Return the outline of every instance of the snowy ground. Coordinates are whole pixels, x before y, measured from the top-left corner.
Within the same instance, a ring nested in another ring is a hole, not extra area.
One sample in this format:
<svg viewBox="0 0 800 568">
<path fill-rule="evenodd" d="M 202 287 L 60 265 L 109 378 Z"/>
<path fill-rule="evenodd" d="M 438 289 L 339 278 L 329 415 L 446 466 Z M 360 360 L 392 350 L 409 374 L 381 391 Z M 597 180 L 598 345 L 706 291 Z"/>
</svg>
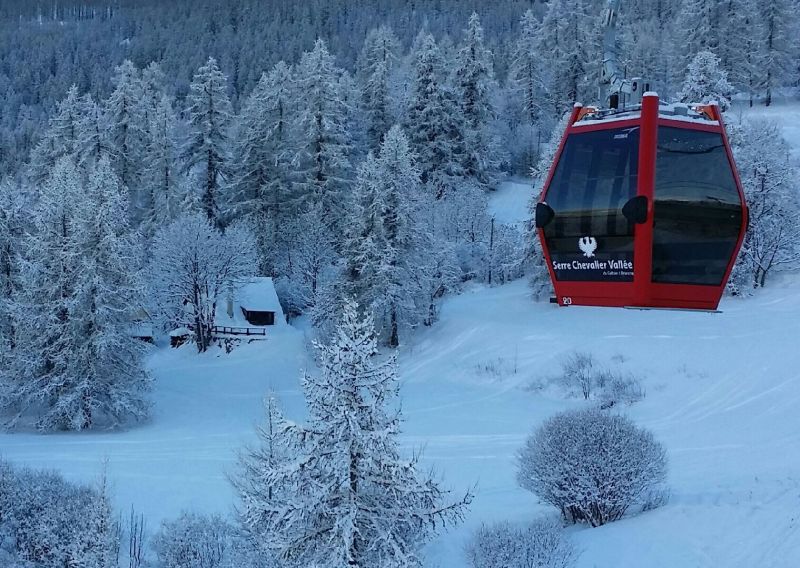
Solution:
<svg viewBox="0 0 800 568">
<path fill-rule="evenodd" d="M 408 450 L 425 446 L 425 458 L 457 492 L 477 484 L 476 497 L 466 524 L 430 545 L 428 557 L 433 568 L 464 567 L 463 548 L 469 533 L 482 523 L 502 519 L 525 520 L 550 510 L 516 485 L 514 455 L 526 437 L 545 417 L 581 402 L 543 395 L 528 387 L 554 374 L 563 355 L 577 349 L 591 351 L 604 363 L 622 357 L 624 368 L 641 376 L 648 396 L 627 411 L 634 420 L 651 429 L 667 448 L 670 462 L 671 501 L 665 507 L 597 529 L 573 528 L 570 533 L 583 551 L 580 567 L 787 567 L 800 565 L 800 348 L 800 276 L 784 276 L 754 299 L 724 299 L 721 314 L 558 307 L 530 301 L 524 280 L 497 288 L 474 287 L 444 303 L 441 322 L 418 333 L 400 354 L 403 406 L 407 419 L 402 440 Z M 198 356 L 189 348 L 156 350 L 149 362 L 155 376 L 155 415 L 151 424 L 123 433 L 67 435 L 0 434 L 0 455 L 15 462 L 58 469 L 72 479 L 93 479 L 106 459 L 118 506 L 125 511 L 132 505 L 149 517 L 150 528 L 184 508 L 229 511 L 233 497 L 225 475 L 234 469 L 236 449 L 253 440 L 253 426 L 261 417 L 261 397 L 271 388 L 278 393 L 291 416 L 303 415 L 297 376 L 308 362 L 304 334 L 286 327 L 265 342 L 244 346 L 229 356 L 216 352 Z M 500 222 L 521 222 L 531 189 L 525 183 L 509 183 L 493 197 L 492 209 Z M 756 112 L 783 118 L 787 134 L 800 149 L 800 107 Z"/>
<path fill-rule="evenodd" d="M 150 363 L 155 379 L 153 398 L 155 402 L 154 416 L 150 424 L 122 433 L 64 434 L 47 436 L 20 433 L 0 435 L 0 456 L 33 466 L 58 469 L 71 479 L 92 480 L 99 475 L 106 459 L 116 502 L 121 509 L 128 510 L 131 505 L 148 516 L 151 527 L 163 518 L 176 515 L 183 509 L 214 511 L 229 510 L 232 501 L 226 475 L 234 466 L 237 448 L 253 440 L 253 427 L 262 415 L 261 399 L 270 388 L 278 393 L 291 412 L 300 411 L 303 403 L 297 388 L 299 369 L 305 365 L 304 339 L 301 333 L 287 326 L 264 341 L 257 341 L 226 355 L 219 350 L 200 355 L 189 345 L 176 350 L 164 347 L 153 354 Z"/>
</svg>

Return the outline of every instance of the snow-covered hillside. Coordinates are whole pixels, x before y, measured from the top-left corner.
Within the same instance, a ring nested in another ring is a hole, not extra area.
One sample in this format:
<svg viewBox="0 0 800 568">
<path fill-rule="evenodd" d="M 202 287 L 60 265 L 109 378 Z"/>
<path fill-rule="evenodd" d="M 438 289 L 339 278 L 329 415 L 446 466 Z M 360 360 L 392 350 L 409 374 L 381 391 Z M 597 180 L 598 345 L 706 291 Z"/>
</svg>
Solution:
<svg viewBox="0 0 800 568">
<path fill-rule="evenodd" d="M 425 463 L 435 468 L 456 492 L 477 484 L 476 497 L 466 523 L 429 546 L 429 565 L 441 568 L 465 567 L 463 548 L 470 533 L 484 521 L 529 519 L 551 511 L 515 484 L 515 454 L 528 434 L 553 412 L 583 404 L 532 388 L 555 374 L 564 355 L 576 350 L 591 351 L 601 362 L 615 361 L 642 379 L 647 398 L 624 410 L 639 424 L 651 429 L 668 450 L 671 499 L 665 507 L 596 529 L 573 527 L 569 532 L 582 550 L 580 567 L 787 567 L 800 565 L 800 352 L 800 277 L 785 274 L 752 299 L 724 299 L 719 314 L 559 307 L 531 301 L 524 280 L 497 288 L 473 287 L 443 303 L 440 323 L 421 331 L 401 350 L 400 367 L 405 424 L 403 438 L 407 451 L 425 446 Z M 106 461 L 116 503 L 124 512 L 132 505 L 147 516 L 150 528 L 185 509 L 229 512 L 234 498 L 226 474 L 234 469 L 237 449 L 255 440 L 253 427 L 262 417 L 261 399 L 270 388 L 279 395 L 290 417 L 302 418 L 304 412 L 298 386 L 300 371 L 309 364 L 306 337 L 296 329 L 284 326 L 266 341 L 244 346 L 227 355 L 215 350 L 198 356 L 191 346 L 157 349 L 148 361 L 156 379 L 152 423 L 126 432 L 52 435 L 0 434 L 0 455 L 14 462 L 58 469 L 71 479 L 93 479 Z M 499 190 L 491 207 L 498 220 L 511 224 L 523 221 L 531 185 L 511 182 Z M 787 137 L 800 148 L 800 108 L 780 108 L 756 112 L 783 118 Z"/>
</svg>

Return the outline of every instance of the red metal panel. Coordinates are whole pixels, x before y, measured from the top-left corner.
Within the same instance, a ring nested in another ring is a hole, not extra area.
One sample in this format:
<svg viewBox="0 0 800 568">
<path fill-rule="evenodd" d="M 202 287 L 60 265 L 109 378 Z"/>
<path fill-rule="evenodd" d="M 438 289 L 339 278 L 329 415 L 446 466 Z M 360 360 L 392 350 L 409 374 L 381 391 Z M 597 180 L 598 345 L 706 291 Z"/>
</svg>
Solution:
<svg viewBox="0 0 800 568">
<path fill-rule="evenodd" d="M 633 295 L 633 282 L 583 282 L 565 281 L 563 282 L 555 282 L 555 288 L 559 305 L 570 305 L 616 307 L 630 306 Z"/>
<path fill-rule="evenodd" d="M 590 132 L 622 128 L 638 126 L 641 121 L 640 117 L 636 117 L 634 118 L 622 119 L 618 121 L 599 121 L 595 123 L 588 123 L 579 125 L 573 125 L 568 132 L 570 134 L 577 134 L 586 132 Z"/>
<path fill-rule="evenodd" d="M 649 305 L 653 307 L 684 308 L 711 310 L 716 310 L 722 295 L 722 286 L 717 286 L 666 284 L 651 283 L 651 301 Z"/>
<path fill-rule="evenodd" d="M 647 212 L 647 219 L 645 223 L 636 225 L 634 232 L 634 292 L 632 305 L 645 306 L 649 303 L 652 268 L 653 206 L 655 175 L 655 166 L 658 132 L 658 107 L 659 101 L 657 96 L 649 94 L 643 98 L 640 137 L 637 195 L 646 197 L 648 205 Z"/>
</svg>

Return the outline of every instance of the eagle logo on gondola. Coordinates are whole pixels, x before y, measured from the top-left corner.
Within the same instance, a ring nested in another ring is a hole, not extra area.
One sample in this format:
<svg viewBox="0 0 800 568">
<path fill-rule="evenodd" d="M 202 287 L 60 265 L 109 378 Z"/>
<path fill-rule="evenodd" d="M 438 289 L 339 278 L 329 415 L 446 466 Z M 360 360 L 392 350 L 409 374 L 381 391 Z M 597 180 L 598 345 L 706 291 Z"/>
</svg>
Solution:
<svg viewBox="0 0 800 568">
<path fill-rule="evenodd" d="M 594 252 L 597 248 L 597 243 L 595 237 L 583 237 L 579 239 L 579 248 L 583 253 L 585 257 L 590 258 L 595 256 Z"/>
</svg>

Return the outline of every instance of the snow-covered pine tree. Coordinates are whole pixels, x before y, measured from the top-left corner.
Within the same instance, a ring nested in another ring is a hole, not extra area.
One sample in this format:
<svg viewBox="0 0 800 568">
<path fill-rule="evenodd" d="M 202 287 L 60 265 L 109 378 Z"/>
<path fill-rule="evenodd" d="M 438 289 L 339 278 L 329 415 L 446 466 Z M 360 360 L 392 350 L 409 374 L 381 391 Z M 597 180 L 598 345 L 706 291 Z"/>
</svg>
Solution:
<svg viewBox="0 0 800 568">
<path fill-rule="evenodd" d="M 142 82 L 142 102 L 145 114 L 145 120 L 148 125 L 150 122 L 150 113 L 159 107 L 162 103 L 163 97 L 167 94 L 166 83 L 166 77 L 158 62 L 153 61 L 146 66 L 141 72 Z"/>
<path fill-rule="evenodd" d="M 0 371 L 2 379 L 0 402 L 11 417 L 6 425 L 13 427 L 31 411 L 39 411 L 37 426 L 43 430 L 70 427 L 70 421 L 65 421 L 58 409 L 60 393 L 74 384 L 70 355 L 74 349 L 76 336 L 72 320 L 75 286 L 80 268 L 80 237 L 77 210 L 85 197 L 77 170 L 69 158 L 60 158 L 44 185 L 39 188 L 38 200 L 31 213 L 33 230 L 25 237 L 20 265 L 20 292 L 12 303 L 17 344 L 10 366 Z"/>
<path fill-rule="evenodd" d="M 460 109 L 454 96 L 446 84 L 443 57 L 432 35 L 423 32 L 416 40 L 413 55 L 412 92 L 404 123 L 405 128 L 421 174 L 421 181 L 433 195 L 440 199 L 454 188 L 458 181 L 464 179 L 464 139 L 462 129 L 463 119 L 460 115 Z"/>
<path fill-rule="evenodd" d="M 775 89 L 797 81 L 797 71 L 796 58 L 800 49 L 797 39 L 798 29 L 798 24 L 796 16 L 797 6 L 793 0 L 758 0 L 759 14 L 763 24 L 762 28 L 765 34 L 763 38 L 763 57 L 759 63 L 762 67 L 763 81 L 763 88 L 765 92 L 765 103 L 768 107 L 772 102 Z"/>
<path fill-rule="evenodd" d="M 259 262 L 262 274 L 275 274 L 279 250 L 288 246 L 282 241 L 281 223 L 296 212 L 292 198 L 292 173 L 291 162 L 295 140 L 292 128 L 295 110 L 295 91 L 291 68 L 283 62 L 278 62 L 268 74 L 264 74 L 247 100 L 238 119 L 236 138 L 233 142 L 232 176 L 228 193 L 226 218 L 247 218 L 257 226 L 256 236 L 258 240 Z"/>
<path fill-rule="evenodd" d="M 118 566 L 119 537 L 106 483 L 103 477 L 95 486 L 70 484 L 55 472 L 15 468 L 6 463 L 0 463 L 0 506 L 3 512 L 0 528 L 5 537 L 0 547 L 0 560 L 3 566 L 16 568 L 29 567 L 112 568 Z"/>
<path fill-rule="evenodd" d="M 697 53 L 705 51 L 717 52 L 722 41 L 728 41 L 719 35 L 723 30 L 722 22 L 723 10 L 723 3 L 718 0 L 682 0 L 679 11 L 676 16 L 676 50 L 683 65 L 675 67 L 675 71 L 682 74 L 692 61 Z"/>
<path fill-rule="evenodd" d="M 38 414 L 37 427 L 43 430 L 65 429 L 78 430 L 90 428 L 98 423 L 115 428 L 128 420 L 141 420 L 147 416 L 148 404 L 145 397 L 150 382 L 143 367 L 141 345 L 129 335 L 130 315 L 137 298 L 135 271 L 137 265 L 132 237 L 128 234 L 126 197 L 107 159 L 103 160 L 92 174 L 86 191 L 75 166 L 65 157 L 57 165 L 51 177 L 42 188 L 33 215 L 34 232 L 26 239 L 21 275 L 22 287 L 13 304 L 18 343 L 6 381 L 6 406 L 14 412 L 10 425 L 32 413 Z"/>
<path fill-rule="evenodd" d="M 57 104 L 56 112 L 48 122 L 48 127 L 42 139 L 33 150 L 31 154 L 30 167 L 31 179 L 36 183 L 41 183 L 50 175 L 59 159 L 66 157 L 74 159 L 77 147 L 80 128 L 79 124 L 82 116 L 81 101 L 77 86 L 72 85 L 69 89 L 65 98 Z"/>
<path fill-rule="evenodd" d="M 675 90 L 674 73 L 673 69 L 679 67 L 685 71 L 683 54 L 679 53 L 676 58 L 672 29 L 674 22 L 673 12 L 677 9 L 675 0 L 674 0 L 643 3 L 626 2 L 624 8 L 618 13 L 619 45 L 617 51 L 620 65 L 625 69 L 629 77 L 637 76 L 646 78 L 652 89 L 665 99 L 671 99 Z M 678 84 L 684 78 L 679 76 Z M 602 33 L 602 27 L 598 27 L 598 31 Z"/>
<path fill-rule="evenodd" d="M 61 392 L 58 403 L 71 430 L 91 428 L 98 417 L 115 427 L 129 420 L 140 421 L 148 417 L 149 405 L 146 396 L 149 390 L 150 378 L 144 366 L 144 344 L 131 335 L 131 325 L 135 312 L 144 306 L 143 288 L 139 276 L 140 259 L 137 236 L 131 231 L 127 216 L 128 202 L 125 190 L 107 158 L 101 160 L 89 175 L 85 205 L 78 210 L 80 261 L 71 316 L 72 326 L 78 336 L 69 357 L 75 374 L 75 385 L 71 392 Z"/>
<path fill-rule="evenodd" d="M 228 227 L 223 235 L 203 213 L 190 213 L 181 216 L 157 232 L 153 240 L 150 263 L 147 270 L 149 291 L 154 303 L 152 308 L 166 326 L 191 328 L 199 352 L 207 351 L 212 341 L 212 331 L 215 324 L 218 305 L 229 291 L 234 290 L 247 278 L 253 275 L 257 264 L 254 238 L 248 228 L 238 223 Z"/>
<path fill-rule="evenodd" d="M 421 296 L 416 286 L 419 281 L 415 273 L 420 268 L 420 252 L 430 250 L 430 243 L 423 240 L 425 234 L 418 225 L 420 194 L 419 172 L 414 162 L 407 139 L 400 126 L 394 126 L 386 135 L 377 158 L 370 155 L 361 169 L 354 191 L 353 220 L 348 224 L 349 232 L 345 247 L 353 295 L 360 305 L 371 312 L 379 336 L 384 337 L 390 346 L 397 347 L 400 341 L 400 330 L 415 326 L 421 318 L 417 302 Z"/>
<path fill-rule="evenodd" d="M 196 177 L 196 183 L 201 195 L 200 200 L 205 215 L 216 227 L 221 225 L 219 206 L 220 190 L 228 175 L 229 166 L 228 157 L 228 130 L 232 117 L 232 109 L 229 97 L 226 77 L 220 70 L 216 60 L 211 56 L 206 63 L 198 69 L 190 86 L 190 92 L 187 98 L 190 131 L 182 152 L 186 172 Z"/>
<path fill-rule="evenodd" d="M 465 148 L 464 159 L 464 168 L 465 174 L 483 187 L 490 187 L 494 185 L 499 163 L 499 152 L 489 127 L 496 116 L 493 104 L 493 96 L 497 89 L 494 75 L 491 51 L 485 45 L 483 28 L 477 13 L 473 13 L 469 20 L 463 43 L 456 56 L 453 80 L 457 94 L 464 123 L 463 131 Z"/>
<path fill-rule="evenodd" d="M 546 54 L 550 64 L 544 74 L 548 102 L 553 111 L 559 115 L 572 106 L 579 98 L 586 74 L 588 38 L 587 26 L 593 26 L 594 22 L 588 16 L 584 0 L 551 0 L 547 6 L 547 10 L 539 28 L 539 53 Z"/>
<path fill-rule="evenodd" d="M 89 191 L 85 190 L 75 167 L 68 158 L 62 158 L 41 191 L 33 213 L 34 231 L 26 238 L 21 270 L 21 288 L 13 307 L 18 340 L 11 366 L 4 380 L 4 406 L 12 411 L 11 426 L 34 412 L 37 416 L 37 427 L 43 430 L 64 429 L 81 430 L 101 423 L 114 427 L 129 419 L 143 419 L 147 413 L 146 392 L 149 380 L 142 366 L 140 346 L 129 335 L 129 312 L 135 299 L 134 258 L 124 217 L 127 212 L 122 189 L 107 160 L 90 176 Z"/>
<path fill-rule="evenodd" d="M 286 499 L 287 495 L 278 493 L 279 487 L 275 487 L 269 478 L 272 472 L 280 468 L 292 457 L 290 450 L 299 442 L 293 438 L 294 426 L 284 416 L 277 398 L 273 393 L 269 393 L 264 402 L 265 422 L 257 427 L 258 446 L 248 448 L 239 455 L 239 473 L 231 478 L 240 500 L 238 511 L 243 526 L 254 536 L 253 541 L 257 547 L 267 553 L 271 552 L 258 537 L 263 529 L 261 515 L 261 509 L 265 503 L 270 504 L 279 499 Z"/>
<path fill-rule="evenodd" d="M 399 385 L 394 358 L 380 359 L 371 318 L 360 319 L 357 305 L 349 300 L 344 307 L 336 335 L 328 345 L 317 344 L 321 376 L 307 376 L 302 380 L 310 415 L 308 426 L 288 425 L 286 439 L 294 440 L 290 457 L 271 468 L 264 462 L 253 479 L 245 468 L 242 475 L 246 482 L 261 488 L 261 496 L 244 500 L 246 528 L 288 566 L 409 568 L 420 566 L 420 547 L 438 531 L 460 521 L 471 499 L 469 491 L 462 499 L 451 500 L 434 478 L 419 469 L 418 455 L 406 460 L 400 455 L 398 436 L 402 416 L 396 406 Z M 265 497 L 270 486 L 273 490 L 272 500 Z"/>
<path fill-rule="evenodd" d="M 110 123 L 106 114 L 102 107 L 95 102 L 88 92 L 81 100 L 81 111 L 75 163 L 86 170 L 90 169 L 104 158 L 111 160 L 115 158 L 114 154 L 115 150 L 110 138 Z"/>
<path fill-rule="evenodd" d="M 323 221 L 337 235 L 341 233 L 341 225 L 346 207 L 346 187 L 352 176 L 352 166 L 349 159 L 351 140 L 349 129 L 350 112 L 340 82 L 343 70 L 336 66 L 334 56 L 330 54 L 324 41 L 319 38 L 311 52 L 304 53 L 297 68 L 298 112 L 296 116 L 296 124 L 299 140 L 299 151 L 296 157 L 300 205 L 305 206 L 320 204 L 323 217 Z"/>
<path fill-rule="evenodd" d="M 538 29 L 539 23 L 532 10 L 528 10 L 521 19 L 519 35 L 514 45 L 509 64 L 507 87 L 509 98 L 508 103 L 512 109 L 512 116 L 517 120 L 509 126 L 517 133 L 516 139 L 524 145 L 524 150 L 517 152 L 521 158 L 520 168 L 524 171 L 530 170 L 538 156 L 539 150 L 540 129 L 539 124 L 542 119 L 542 106 L 544 95 L 541 55 L 538 51 Z"/>
<path fill-rule="evenodd" d="M 715 54 L 709 51 L 700 51 L 692 60 L 688 67 L 686 76 L 678 96 L 681 101 L 688 103 L 706 103 L 715 101 L 719 104 L 721 111 L 729 109 L 731 99 L 734 93 L 734 88 L 728 81 L 726 71 L 720 67 L 720 60 Z"/>
<path fill-rule="evenodd" d="M 130 214 L 135 227 L 141 221 L 139 183 L 139 176 L 142 164 L 142 156 L 147 127 L 143 104 L 143 91 L 140 70 L 129 60 L 125 60 L 122 64 L 115 68 L 112 80 L 114 90 L 105 102 L 105 113 L 110 125 L 110 133 L 109 138 L 114 151 L 114 167 L 122 185 L 130 192 Z"/>
<path fill-rule="evenodd" d="M 0 366 L 7 367 L 15 344 L 15 329 L 12 308 L 20 289 L 20 262 L 22 251 L 22 247 L 28 215 L 26 211 L 27 207 L 27 196 L 21 189 L 9 180 L 1 180 L 0 185 Z"/>
<path fill-rule="evenodd" d="M 346 112 L 345 119 L 346 129 L 349 134 L 349 141 L 347 157 L 351 166 L 360 163 L 365 158 L 369 146 L 367 138 L 367 120 L 362 108 L 362 90 L 356 78 L 347 70 L 343 70 L 339 78 L 339 87 Z M 354 177 L 354 171 L 351 171 L 351 178 Z"/>
<path fill-rule="evenodd" d="M 141 183 L 144 206 L 144 216 L 142 220 L 141 231 L 146 238 L 152 238 L 158 228 L 167 224 L 178 216 L 183 208 L 184 195 L 177 163 L 176 120 L 171 98 L 164 93 L 156 106 L 149 111 L 149 125 Z"/>
<path fill-rule="evenodd" d="M 349 209 L 342 250 L 346 268 L 348 294 L 363 305 L 369 305 L 368 293 L 370 289 L 364 270 L 376 262 L 375 254 L 379 254 L 380 246 L 376 240 L 383 242 L 383 224 L 379 214 L 380 208 L 372 205 L 382 197 L 379 191 L 379 170 L 378 161 L 374 153 L 370 152 L 363 163 L 359 166 L 352 193 L 351 204 Z"/>
<path fill-rule="evenodd" d="M 750 0 L 726 0 L 722 8 L 724 29 L 721 35 L 724 39 L 718 47 L 717 54 L 720 58 L 720 67 L 727 72 L 731 83 L 739 91 L 748 93 L 750 106 L 754 105 L 754 99 L 764 80 L 762 66 L 764 55 L 764 42 L 765 36 L 764 23 L 760 17 L 758 4 Z"/>
<path fill-rule="evenodd" d="M 509 67 L 509 81 L 512 86 L 512 91 L 518 98 L 527 124 L 536 125 L 541 112 L 542 81 L 541 72 L 541 64 L 539 60 L 538 45 L 539 23 L 532 10 L 527 10 L 520 22 L 520 31 L 512 52 Z"/>
<path fill-rule="evenodd" d="M 397 38 L 389 26 L 382 26 L 371 30 L 368 34 L 357 63 L 357 77 L 361 88 L 362 104 L 366 116 L 368 141 L 370 150 L 378 151 L 385 135 L 396 121 L 393 110 L 391 87 L 391 75 L 396 69 L 401 46 Z"/>
</svg>

